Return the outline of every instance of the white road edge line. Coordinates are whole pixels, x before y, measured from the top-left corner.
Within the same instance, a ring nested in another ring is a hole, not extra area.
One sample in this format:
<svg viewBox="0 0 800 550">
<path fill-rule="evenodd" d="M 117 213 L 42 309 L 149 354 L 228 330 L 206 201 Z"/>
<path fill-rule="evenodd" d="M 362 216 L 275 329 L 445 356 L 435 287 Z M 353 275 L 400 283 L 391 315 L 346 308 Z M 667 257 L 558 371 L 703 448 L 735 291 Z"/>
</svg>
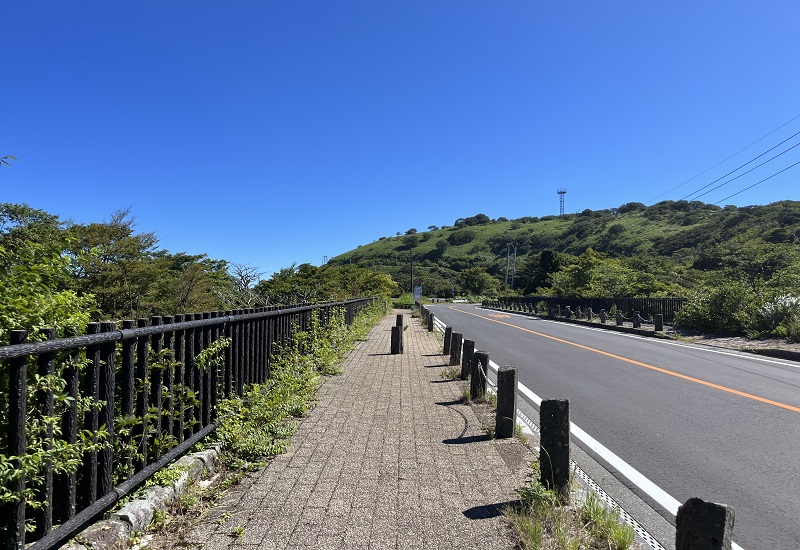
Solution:
<svg viewBox="0 0 800 550">
<path fill-rule="evenodd" d="M 575 424 L 570 422 L 571 433 L 575 435 L 578 439 L 600 456 L 609 464 L 672 514 L 676 515 L 681 503 L 647 478 Z M 517 389 L 539 407 L 542 399 L 519 381 Z M 500 367 L 490 359 L 489 366 L 496 374 Z M 745 550 L 733 541 L 732 541 L 732 549 L 737 550 Z"/>
</svg>

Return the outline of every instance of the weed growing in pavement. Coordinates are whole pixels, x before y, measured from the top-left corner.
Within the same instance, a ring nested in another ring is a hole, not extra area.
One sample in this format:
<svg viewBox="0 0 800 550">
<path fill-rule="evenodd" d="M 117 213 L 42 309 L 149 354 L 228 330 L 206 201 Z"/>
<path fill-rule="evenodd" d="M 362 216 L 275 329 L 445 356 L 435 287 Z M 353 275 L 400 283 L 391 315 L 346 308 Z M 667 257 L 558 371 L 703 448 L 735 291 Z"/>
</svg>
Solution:
<svg viewBox="0 0 800 550">
<path fill-rule="evenodd" d="M 635 536 L 632 528 L 621 521 L 618 511 L 606 508 L 593 493 L 588 494 L 578 506 L 571 506 L 554 491 L 546 488 L 539 482 L 540 473 L 538 463 L 534 463 L 529 484 L 518 491 L 519 503 L 504 510 L 504 516 L 515 529 L 522 548 L 533 550 L 556 548 L 567 550 L 594 549 L 627 550 L 633 546 Z"/>
<path fill-rule="evenodd" d="M 440 377 L 445 380 L 455 380 L 460 378 L 461 368 L 453 366 L 445 369 L 440 373 Z"/>
</svg>

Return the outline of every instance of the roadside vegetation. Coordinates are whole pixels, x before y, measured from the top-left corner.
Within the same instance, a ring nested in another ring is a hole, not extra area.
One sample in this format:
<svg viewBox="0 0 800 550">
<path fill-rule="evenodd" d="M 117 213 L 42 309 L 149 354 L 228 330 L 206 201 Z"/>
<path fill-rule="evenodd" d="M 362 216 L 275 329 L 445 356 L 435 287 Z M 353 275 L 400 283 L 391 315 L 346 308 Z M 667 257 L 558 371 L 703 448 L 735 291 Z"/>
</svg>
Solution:
<svg viewBox="0 0 800 550">
<path fill-rule="evenodd" d="M 413 229 L 369 243 L 330 260 L 333 265 L 356 265 L 387 273 L 404 289 L 410 289 L 412 258 L 414 284 L 422 286 L 425 296 L 444 298 L 460 297 L 475 300 L 511 295 L 581 297 L 687 297 L 690 302 L 676 321 L 681 328 L 724 335 L 746 335 L 752 337 L 777 337 L 800 340 L 800 201 L 782 201 L 763 206 L 721 207 L 696 201 L 665 201 L 649 206 L 639 203 L 626 203 L 617 208 L 554 216 L 492 219 L 482 214 L 456 220 L 452 226 L 429 226 L 426 232 Z M 516 244 L 516 270 L 513 262 Z"/>
<path fill-rule="evenodd" d="M 516 506 L 508 507 L 504 513 L 506 518 L 514 528 L 519 538 L 520 546 L 526 550 L 627 550 L 634 547 L 635 537 L 634 530 L 621 520 L 617 511 L 605 507 L 593 493 L 587 493 L 580 502 L 572 503 L 563 500 L 555 491 L 546 489 L 539 481 L 539 469 L 534 467 L 529 484 L 518 491 L 520 501 Z"/>
</svg>

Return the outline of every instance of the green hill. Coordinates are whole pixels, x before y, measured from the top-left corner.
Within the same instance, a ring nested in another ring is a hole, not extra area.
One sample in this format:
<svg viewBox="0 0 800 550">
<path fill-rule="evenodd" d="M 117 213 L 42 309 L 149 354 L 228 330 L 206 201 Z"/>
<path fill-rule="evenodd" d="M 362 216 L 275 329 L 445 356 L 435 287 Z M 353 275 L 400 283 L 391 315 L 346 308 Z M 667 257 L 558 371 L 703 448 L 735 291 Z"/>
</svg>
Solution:
<svg viewBox="0 0 800 550">
<path fill-rule="evenodd" d="M 722 208 L 697 201 L 664 201 L 648 207 L 640 203 L 629 203 L 610 210 L 586 210 L 578 214 L 493 220 L 482 214 L 456 220 L 454 225 L 380 239 L 330 259 L 333 265 L 350 263 L 387 273 L 404 289 L 410 289 L 411 263 L 413 258 L 414 283 L 422 286 L 426 296 L 450 297 L 452 293 L 493 295 L 510 293 L 596 295 L 610 292 L 614 295 L 685 295 L 714 276 L 739 278 L 792 288 L 796 283 L 788 272 L 800 273 L 800 201 L 786 201 L 760 206 Z M 513 292 L 509 286 L 513 269 L 509 268 L 509 285 L 504 284 L 509 244 L 513 256 L 514 242 L 518 249 Z"/>
</svg>

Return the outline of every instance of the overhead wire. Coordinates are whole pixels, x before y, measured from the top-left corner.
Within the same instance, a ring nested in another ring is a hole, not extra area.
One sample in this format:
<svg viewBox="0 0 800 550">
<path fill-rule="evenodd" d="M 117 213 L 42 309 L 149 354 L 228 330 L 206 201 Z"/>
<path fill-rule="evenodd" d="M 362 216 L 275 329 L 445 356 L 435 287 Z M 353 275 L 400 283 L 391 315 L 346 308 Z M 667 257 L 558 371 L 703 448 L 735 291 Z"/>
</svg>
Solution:
<svg viewBox="0 0 800 550">
<path fill-rule="evenodd" d="M 800 113 L 788 121 L 766 134 L 760 138 L 709 168 L 678 185 L 651 199 L 646 202 L 652 203 L 656 200 L 666 195 L 703 175 L 724 163 L 763 140 L 800 117 Z"/>
<path fill-rule="evenodd" d="M 739 175 L 701 194 L 694 197 L 696 199 L 714 191 L 751 172 L 797 147 L 800 146 L 800 142 L 791 147 L 767 160 L 762 163 Z"/>
<path fill-rule="evenodd" d="M 681 200 L 685 200 L 689 198 L 719 181 L 734 173 L 768 153 L 777 148 L 788 141 L 789 141 L 798 135 L 800 135 L 800 132 L 798 132 L 786 139 L 776 145 L 733 170 L 691 193 L 680 199 Z M 714 188 L 712 191 L 724 185 L 729 182 L 727 182 L 719 186 Z M 700 195 L 698 195 L 694 198 L 707 194 L 707 192 Z M 791 148 L 784 152 L 784 153 L 793 148 L 797 146 L 797 144 Z M 749 170 L 746 174 L 753 170 Z M 733 178 L 731 181 L 737 178 Z M 736 177 L 739 177 L 744 174 L 740 174 L 742 175 Z"/>
<path fill-rule="evenodd" d="M 795 163 L 749 186 L 718 201 L 715 205 L 719 205 L 723 202 L 752 188 L 782 173 L 800 164 L 800 161 Z"/>
</svg>

